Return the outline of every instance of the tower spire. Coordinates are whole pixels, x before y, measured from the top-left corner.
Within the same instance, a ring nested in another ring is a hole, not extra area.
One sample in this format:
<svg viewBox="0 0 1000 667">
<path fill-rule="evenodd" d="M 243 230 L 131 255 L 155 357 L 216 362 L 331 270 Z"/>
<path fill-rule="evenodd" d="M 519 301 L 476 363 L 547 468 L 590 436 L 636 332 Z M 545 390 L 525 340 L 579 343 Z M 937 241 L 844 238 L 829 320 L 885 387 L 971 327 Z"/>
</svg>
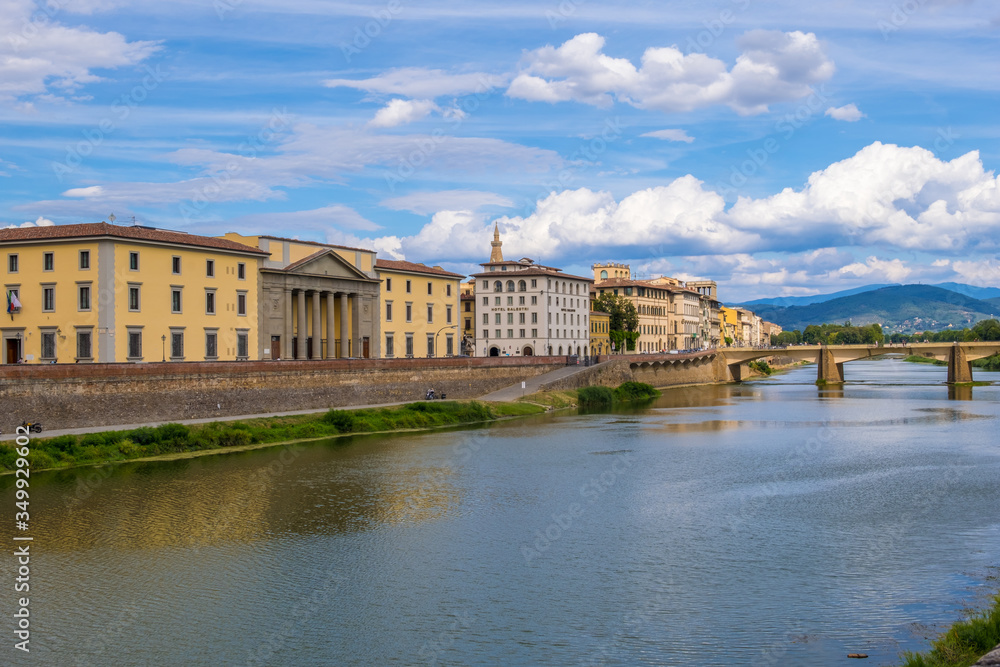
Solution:
<svg viewBox="0 0 1000 667">
<path fill-rule="evenodd" d="M 492 248 L 490 260 L 491 263 L 496 262 L 502 262 L 504 261 L 501 248 L 502 244 L 499 234 L 498 226 L 495 222 L 494 237 L 491 243 Z"/>
</svg>

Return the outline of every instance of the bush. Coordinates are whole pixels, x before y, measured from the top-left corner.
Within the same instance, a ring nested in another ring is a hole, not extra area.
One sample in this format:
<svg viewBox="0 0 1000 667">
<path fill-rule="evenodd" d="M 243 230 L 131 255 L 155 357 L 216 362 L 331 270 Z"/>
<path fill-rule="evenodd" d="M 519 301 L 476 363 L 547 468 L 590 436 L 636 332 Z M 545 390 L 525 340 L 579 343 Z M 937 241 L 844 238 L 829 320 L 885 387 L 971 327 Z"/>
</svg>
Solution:
<svg viewBox="0 0 1000 667">
<path fill-rule="evenodd" d="M 612 406 L 614 399 L 614 394 L 610 388 L 601 386 L 582 387 L 577 391 L 579 404 L 582 408 L 605 408 Z"/>
<path fill-rule="evenodd" d="M 768 376 L 774 373 L 774 369 L 765 361 L 761 360 L 750 361 L 748 365 L 751 369 L 763 375 Z"/>
<path fill-rule="evenodd" d="M 71 435 L 63 435 L 43 441 L 43 448 L 59 452 L 63 452 L 67 453 L 77 446 L 77 436 Z"/>
<path fill-rule="evenodd" d="M 322 420 L 326 423 L 332 426 L 340 433 L 349 433 L 354 430 L 355 422 L 355 415 L 351 412 L 340 410 L 330 410 L 323 416 Z"/>
<path fill-rule="evenodd" d="M 634 382 L 629 381 L 624 383 L 614 390 L 613 394 L 615 400 L 620 402 L 646 400 L 657 397 L 661 395 L 659 391 L 649 384 Z"/>
</svg>

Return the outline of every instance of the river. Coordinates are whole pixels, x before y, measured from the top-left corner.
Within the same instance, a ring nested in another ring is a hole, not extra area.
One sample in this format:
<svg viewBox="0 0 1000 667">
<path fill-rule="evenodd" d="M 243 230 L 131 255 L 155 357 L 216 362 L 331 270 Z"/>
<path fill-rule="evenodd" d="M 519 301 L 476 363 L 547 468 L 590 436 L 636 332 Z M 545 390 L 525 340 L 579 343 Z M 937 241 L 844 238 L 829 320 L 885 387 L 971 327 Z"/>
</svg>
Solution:
<svg viewBox="0 0 1000 667">
<path fill-rule="evenodd" d="M 31 479 L 31 655 L 0 648 L 4 665 L 842 665 L 850 652 L 868 653 L 867 665 L 894 665 L 900 650 L 925 648 L 925 638 L 995 589 L 1000 559 L 1000 422 L 1000 373 L 975 372 L 993 385 L 948 389 L 943 368 L 887 360 L 851 362 L 843 389 L 816 388 L 813 365 L 745 384 L 672 389 L 650 406 L 608 414 L 550 414 L 472 429 L 389 436 L 366 436 L 170 462 L 152 462 L 36 474 Z M 13 615 L 13 566 L 2 602 L 6 619 Z M 4 508 L 13 508 L 13 479 L 0 479 Z"/>
</svg>

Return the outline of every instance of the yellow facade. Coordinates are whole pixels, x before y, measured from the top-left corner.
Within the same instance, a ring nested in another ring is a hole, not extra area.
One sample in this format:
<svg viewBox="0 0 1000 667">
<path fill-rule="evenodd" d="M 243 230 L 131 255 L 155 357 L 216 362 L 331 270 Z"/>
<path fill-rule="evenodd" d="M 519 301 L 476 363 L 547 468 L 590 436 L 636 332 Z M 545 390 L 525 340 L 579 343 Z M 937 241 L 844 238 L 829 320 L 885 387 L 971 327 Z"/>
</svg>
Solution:
<svg viewBox="0 0 1000 667">
<path fill-rule="evenodd" d="M 611 350 L 609 333 L 610 329 L 610 315 L 607 313 L 591 310 L 590 315 L 590 355 L 593 356 L 604 354 L 609 354 Z"/>
<path fill-rule="evenodd" d="M 436 267 L 404 261 L 378 260 L 375 264 L 375 269 L 381 280 L 380 306 L 383 356 L 387 358 L 413 357 L 417 358 L 462 355 L 462 331 L 464 314 L 460 311 L 461 280 L 465 277 Z"/>
<path fill-rule="evenodd" d="M 55 363 L 230 360 L 257 358 L 258 274 L 264 255 L 253 249 L 186 234 L 133 227 L 116 227 L 104 223 L 0 231 L 0 252 L 3 256 L 5 293 L 16 292 L 23 307 L 0 326 L 4 341 L 3 364 L 21 359 L 26 363 Z"/>
</svg>

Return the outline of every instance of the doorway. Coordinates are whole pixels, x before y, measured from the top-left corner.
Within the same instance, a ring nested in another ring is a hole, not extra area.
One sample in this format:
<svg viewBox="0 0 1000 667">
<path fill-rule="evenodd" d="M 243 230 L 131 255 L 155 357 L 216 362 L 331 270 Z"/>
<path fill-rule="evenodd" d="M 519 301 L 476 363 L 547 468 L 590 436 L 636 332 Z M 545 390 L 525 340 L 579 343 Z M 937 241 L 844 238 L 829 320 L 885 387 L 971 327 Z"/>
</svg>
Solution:
<svg viewBox="0 0 1000 667">
<path fill-rule="evenodd" d="M 370 358 L 370 341 L 369 337 L 365 336 L 362 340 L 362 347 L 363 345 L 362 353 L 362 357 L 366 359 Z"/>
<path fill-rule="evenodd" d="M 280 336 L 271 336 L 270 351 L 271 349 L 271 360 L 281 360 L 281 349 Z"/>
<path fill-rule="evenodd" d="M 19 341 L 16 339 L 6 339 L 6 364 L 16 364 L 19 358 Z"/>
</svg>

